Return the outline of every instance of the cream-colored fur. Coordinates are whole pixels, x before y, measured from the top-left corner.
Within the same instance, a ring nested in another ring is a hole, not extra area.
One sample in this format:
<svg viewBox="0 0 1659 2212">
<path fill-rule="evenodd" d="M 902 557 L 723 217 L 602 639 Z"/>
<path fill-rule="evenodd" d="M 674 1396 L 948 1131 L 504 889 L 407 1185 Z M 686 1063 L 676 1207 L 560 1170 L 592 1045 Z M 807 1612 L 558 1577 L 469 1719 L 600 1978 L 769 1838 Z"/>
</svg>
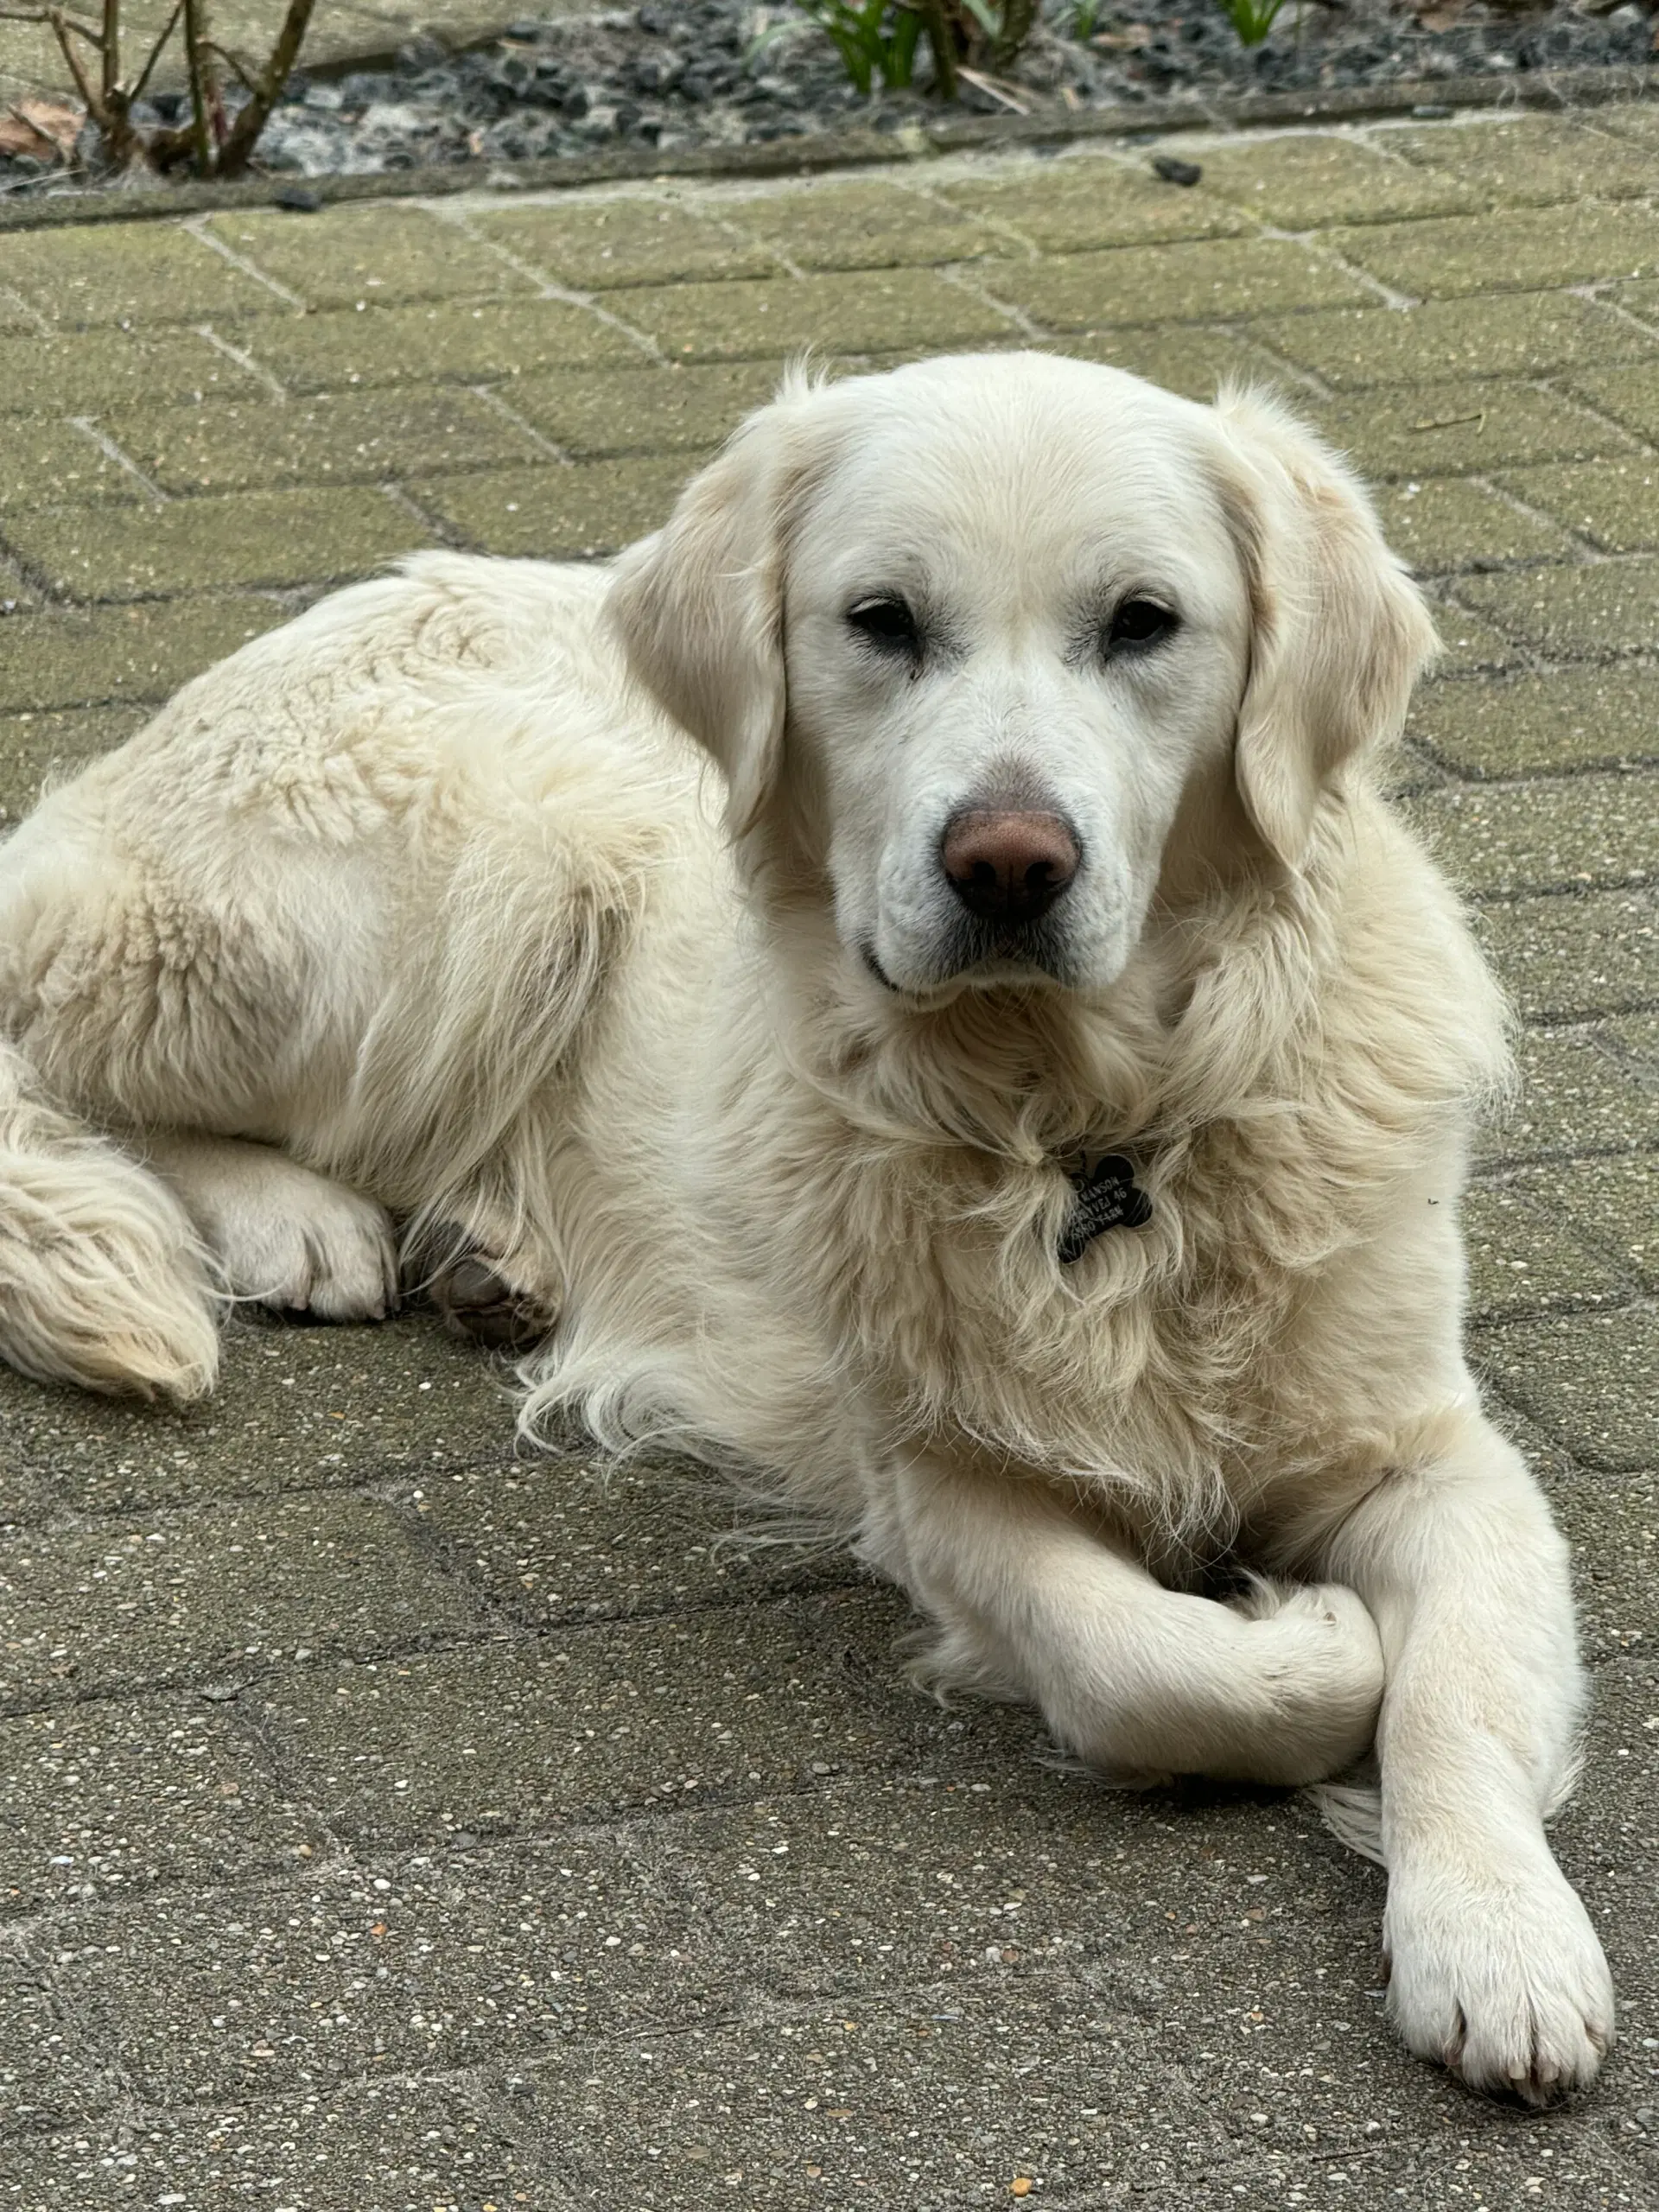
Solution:
<svg viewBox="0 0 1659 2212">
<path fill-rule="evenodd" d="M 1569 1777 L 1581 1697 L 1565 1549 L 1520 1459 L 1485 1420 L 1462 1355 L 1459 1201 L 1471 1111 L 1505 1077 L 1501 1008 L 1450 894 L 1374 785 L 1433 631 L 1342 466 L 1268 402 L 1193 407 L 1114 372 L 1029 356 L 941 361 L 822 388 L 794 381 L 689 488 L 670 526 L 607 571 L 432 556 L 327 601 L 189 685 L 139 737 L 44 800 L 0 863 L 0 1343 L 27 1373 L 188 1397 L 212 1383 L 215 1302 L 227 1292 L 350 1319 L 385 1309 L 394 1219 L 411 1252 L 468 1248 L 556 1328 L 524 1368 L 528 1426 L 575 1415 L 609 1443 L 671 1435 L 789 1509 L 827 1516 L 927 1615 L 931 1678 L 1034 1701 L 1070 1752 L 1127 1780 L 1188 1771 L 1317 1785 L 1376 1750 L 1381 1792 L 1338 1783 L 1332 1817 L 1387 1859 L 1392 2012 L 1411 2048 L 1534 2101 L 1589 2081 L 1613 2032 L 1606 1967 L 1541 1826 Z M 1019 802 L 1067 819 L 1082 861 L 1040 929 L 970 925 L 941 868 L 941 833 L 957 809 Z M 1128 1154 L 1153 1214 L 1059 1261 L 1077 1155 Z M 1179 622 L 1147 646 L 1113 643 L 1120 608 L 1140 598 Z M 909 642 L 860 627 L 873 600 L 912 623 Z"/>
</svg>

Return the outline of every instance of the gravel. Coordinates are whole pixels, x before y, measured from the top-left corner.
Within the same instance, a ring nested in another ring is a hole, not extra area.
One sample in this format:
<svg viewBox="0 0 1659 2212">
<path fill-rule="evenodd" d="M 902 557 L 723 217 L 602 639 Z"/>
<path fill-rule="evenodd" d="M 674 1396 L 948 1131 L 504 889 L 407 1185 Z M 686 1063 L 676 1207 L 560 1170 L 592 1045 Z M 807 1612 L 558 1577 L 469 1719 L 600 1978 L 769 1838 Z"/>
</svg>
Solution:
<svg viewBox="0 0 1659 2212">
<path fill-rule="evenodd" d="M 938 115 L 925 42 L 911 90 L 860 95 L 828 39 L 787 0 L 645 0 L 644 5 L 549 21 L 526 16 L 492 42 L 457 54 L 424 39 L 405 47 L 385 70 L 296 76 L 261 140 L 260 166 L 298 177 L 405 169 L 434 163 L 584 156 L 620 148 L 666 150 L 764 143 L 850 125 L 893 130 Z M 1535 7 L 1484 0 L 1289 0 L 1264 42 L 1245 48 L 1217 0 L 1046 0 L 1044 21 L 1005 81 L 963 86 L 963 106 L 985 112 L 1052 112 L 1270 92 L 1362 88 L 1398 82 L 1648 62 L 1654 58 L 1655 20 L 1636 0 Z M 0 190 L 75 188 L 29 162 L 0 162 Z M 158 120 L 178 120 L 181 98 L 157 100 Z"/>
</svg>

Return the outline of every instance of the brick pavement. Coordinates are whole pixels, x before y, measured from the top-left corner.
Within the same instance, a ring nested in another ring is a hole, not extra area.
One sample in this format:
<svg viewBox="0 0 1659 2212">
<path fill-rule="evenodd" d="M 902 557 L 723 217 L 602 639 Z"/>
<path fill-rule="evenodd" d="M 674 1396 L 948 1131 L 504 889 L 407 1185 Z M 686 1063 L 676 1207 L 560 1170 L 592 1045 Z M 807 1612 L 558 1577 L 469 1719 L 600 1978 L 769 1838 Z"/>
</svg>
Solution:
<svg viewBox="0 0 1659 2212">
<path fill-rule="evenodd" d="M 1398 2051 L 1379 2016 L 1376 1872 L 1344 1854 L 1294 1799 L 1200 1789 L 1134 1800 L 1041 1767 L 1027 1715 L 937 1709 L 906 1688 L 893 1651 L 904 1609 L 835 1561 L 722 1551 L 721 1510 L 670 1469 L 601 1487 L 586 1464 L 518 1461 L 498 1378 L 420 1319 L 343 1332 L 238 1326 L 219 1397 L 181 1417 L 93 1404 L 0 1377 L 8 1464 L 0 1688 L 0 2207 L 293 2206 L 296 2212 L 996 2204 L 1021 2177 L 1052 2204 L 1650 2207 L 1659 2201 L 1659 1957 L 1652 1910 L 1656 1852 L 1659 1046 L 1654 655 L 1659 652 L 1659 111 L 1604 109 L 1585 124 L 1536 117 L 1215 142 L 1195 191 L 1154 184 L 1135 151 L 972 161 L 808 182 L 269 212 L 0 238 L 0 804 L 15 817 L 48 775 L 120 739 L 178 679 L 332 585 L 418 543 L 592 555 L 657 522 L 681 476 L 805 343 L 860 359 L 1039 338 L 1206 395 L 1226 371 L 1274 378 L 1372 475 L 1393 535 L 1440 601 L 1448 658 L 1414 710 L 1401 797 L 1470 894 L 1526 1021 L 1524 1103 L 1485 1142 L 1470 1214 L 1477 1351 L 1573 1533 L 1598 1700 L 1587 1781 L 1560 1840 L 1614 1957 L 1624 2036 L 1603 2089 L 1578 2113 L 1532 2120 L 1483 2107 Z"/>
</svg>

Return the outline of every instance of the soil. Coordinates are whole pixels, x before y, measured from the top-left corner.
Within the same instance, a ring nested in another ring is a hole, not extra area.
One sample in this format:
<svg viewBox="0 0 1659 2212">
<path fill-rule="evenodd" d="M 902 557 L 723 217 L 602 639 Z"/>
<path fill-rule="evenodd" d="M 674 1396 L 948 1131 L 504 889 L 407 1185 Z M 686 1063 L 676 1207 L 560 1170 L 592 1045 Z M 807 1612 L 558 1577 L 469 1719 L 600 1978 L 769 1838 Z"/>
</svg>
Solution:
<svg viewBox="0 0 1659 2212">
<path fill-rule="evenodd" d="M 549 21 L 526 16 L 491 43 L 457 54 L 426 41 L 404 48 L 388 68 L 335 76 L 296 74 L 260 142 L 260 168 L 302 177 L 404 169 L 436 163 L 587 156 L 622 148 L 664 150 L 753 144 L 820 133 L 853 124 L 891 130 L 939 115 L 924 41 L 911 87 L 860 93 L 828 37 L 790 0 L 645 0 L 645 4 Z M 1046 0 L 1043 22 L 1006 78 L 963 85 L 963 106 L 988 113 L 1056 112 L 1175 100 L 1198 104 L 1248 93 L 1344 90 L 1486 74 L 1516 79 L 1529 72 L 1647 63 L 1654 60 L 1655 18 L 1636 0 L 1528 7 L 1481 0 L 1287 0 L 1267 37 L 1246 48 L 1217 0 Z M 0 158 L 0 193 L 74 190 L 97 184 L 89 133 L 82 133 L 79 174 L 41 155 Z M 155 119 L 179 120 L 182 96 L 161 96 Z"/>
</svg>

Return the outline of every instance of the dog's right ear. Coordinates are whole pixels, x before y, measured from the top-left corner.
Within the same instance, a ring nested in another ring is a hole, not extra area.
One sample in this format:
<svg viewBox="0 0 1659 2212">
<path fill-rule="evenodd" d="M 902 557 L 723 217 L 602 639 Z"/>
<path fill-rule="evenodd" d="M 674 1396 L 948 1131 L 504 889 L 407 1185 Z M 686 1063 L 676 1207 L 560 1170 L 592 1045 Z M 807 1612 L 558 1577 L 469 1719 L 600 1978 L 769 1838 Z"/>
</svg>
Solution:
<svg viewBox="0 0 1659 2212">
<path fill-rule="evenodd" d="M 799 399 L 790 394 L 747 419 L 717 458 L 685 487 L 665 528 L 623 556 L 609 605 L 633 675 L 719 764 L 728 780 L 728 832 L 735 839 L 753 826 L 779 772 L 786 713 L 782 595 L 790 520 L 806 470 Z"/>
</svg>

